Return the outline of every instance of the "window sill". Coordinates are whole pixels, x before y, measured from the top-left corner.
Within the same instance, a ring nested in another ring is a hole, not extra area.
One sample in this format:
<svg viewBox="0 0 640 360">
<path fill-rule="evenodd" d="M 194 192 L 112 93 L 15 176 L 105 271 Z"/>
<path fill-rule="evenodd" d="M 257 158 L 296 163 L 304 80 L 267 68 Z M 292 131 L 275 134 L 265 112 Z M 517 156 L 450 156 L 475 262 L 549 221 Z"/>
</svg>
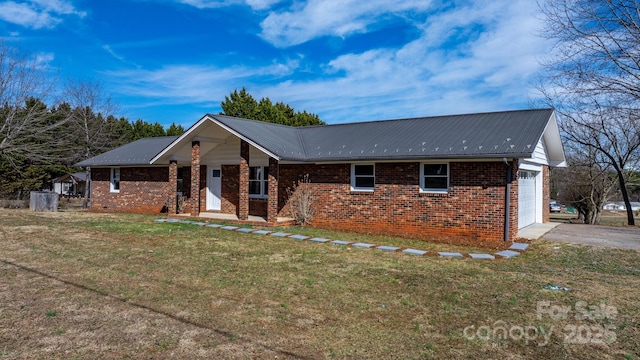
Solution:
<svg viewBox="0 0 640 360">
<path fill-rule="evenodd" d="M 351 188 L 350 191 L 352 192 L 369 193 L 373 193 L 374 191 L 374 189 L 372 188 Z"/>
</svg>

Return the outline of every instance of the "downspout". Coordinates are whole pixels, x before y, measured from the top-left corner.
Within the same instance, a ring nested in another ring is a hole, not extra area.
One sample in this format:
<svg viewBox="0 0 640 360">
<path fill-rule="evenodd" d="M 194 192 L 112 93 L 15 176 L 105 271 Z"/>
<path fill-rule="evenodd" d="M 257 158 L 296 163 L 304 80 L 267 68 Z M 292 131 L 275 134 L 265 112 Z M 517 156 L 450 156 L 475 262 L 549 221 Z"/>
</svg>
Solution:
<svg viewBox="0 0 640 360">
<path fill-rule="evenodd" d="M 506 175 L 505 198 L 505 205 L 504 236 L 504 241 L 509 242 L 510 218 L 510 195 L 512 176 L 512 169 L 511 165 L 507 160 L 507 158 L 503 158 L 503 161 L 507 167 L 506 170 Z"/>
</svg>

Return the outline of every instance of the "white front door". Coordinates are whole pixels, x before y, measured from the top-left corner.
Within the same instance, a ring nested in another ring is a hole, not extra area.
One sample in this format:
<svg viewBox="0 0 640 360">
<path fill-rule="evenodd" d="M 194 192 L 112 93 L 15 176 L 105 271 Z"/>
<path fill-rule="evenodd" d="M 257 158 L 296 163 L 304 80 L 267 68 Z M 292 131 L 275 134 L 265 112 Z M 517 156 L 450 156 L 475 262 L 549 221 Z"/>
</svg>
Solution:
<svg viewBox="0 0 640 360">
<path fill-rule="evenodd" d="M 207 210 L 221 210 L 221 167 L 208 167 L 207 184 Z"/>
</svg>

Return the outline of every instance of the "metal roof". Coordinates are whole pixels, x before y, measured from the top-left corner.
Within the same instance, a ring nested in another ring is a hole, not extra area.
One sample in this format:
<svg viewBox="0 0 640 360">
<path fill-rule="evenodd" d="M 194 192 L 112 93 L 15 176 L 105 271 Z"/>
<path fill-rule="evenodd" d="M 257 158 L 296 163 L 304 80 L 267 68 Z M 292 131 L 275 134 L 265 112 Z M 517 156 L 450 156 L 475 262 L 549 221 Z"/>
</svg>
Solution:
<svg viewBox="0 0 640 360">
<path fill-rule="evenodd" d="M 239 137 L 285 161 L 319 162 L 415 159 L 494 158 L 530 158 L 553 116 L 554 109 L 536 109 L 532 110 L 509 111 L 416 118 L 302 127 L 293 127 L 220 115 L 206 115 L 201 121 L 208 119 L 232 132 Z M 148 165 L 160 152 L 170 152 L 177 137 L 163 137 L 142 139 L 77 164 L 85 166 Z"/>
<path fill-rule="evenodd" d="M 553 113 L 553 108 L 532 110 L 510 111 L 364 122 L 332 125 L 303 127 L 290 127 L 249 120 L 209 115 L 249 138 L 254 143 L 271 151 L 282 160 L 299 161 L 328 161 L 400 159 L 423 158 L 452 158 L 503 157 L 526 158 L 531 156 Z"/>
<path fill-rule="evenodd" d="M 208 115 L 208 116 L 250 142 L 256 144 L 281 158 L 301 160 L 305 160 L 306 156 L 300 132 L 301 127 L 294 127 L 277 124 L 238 118 L 221 115 Z"/>
<path fill-rule="evenodd" d="M 149 165 L 152 158 L 178 138 L 176 136 L 166 136 L 162 137 L 143 138 L 80 162 L 74 165 L 83 167 L 88 166 L 115 166 L 138 165 Z"/>
</svg>

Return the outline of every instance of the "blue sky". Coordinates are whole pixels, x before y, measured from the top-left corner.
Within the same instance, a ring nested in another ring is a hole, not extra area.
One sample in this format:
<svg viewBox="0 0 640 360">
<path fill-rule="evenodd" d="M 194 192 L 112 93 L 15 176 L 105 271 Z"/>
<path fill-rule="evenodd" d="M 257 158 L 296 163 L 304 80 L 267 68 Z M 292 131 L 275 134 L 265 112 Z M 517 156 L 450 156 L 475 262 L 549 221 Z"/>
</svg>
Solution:
<svg viewBox="0 0 640 360">
<path fill-rule="evenodd" d="M 470 0 L 466 1 L 388 0 L 47 0 L 0 0 L 0 38 L 5 44 L 34 54 L 57 78 L 99 82 L 120 106 L 121 116 L 169 125 L 172 121 L 188 127 L 207 112 L 218 113 L 225 95 L 244 86 L 257 99 L 264 97 L 290 104 L 296 109 L 316 113 L 328 123 L 334 123 L 527 108 L 536 95 L 533 85 L 540 62 L 550 45 L 536 35 L 542 27 L 535 0 Z"/>
</svg>

